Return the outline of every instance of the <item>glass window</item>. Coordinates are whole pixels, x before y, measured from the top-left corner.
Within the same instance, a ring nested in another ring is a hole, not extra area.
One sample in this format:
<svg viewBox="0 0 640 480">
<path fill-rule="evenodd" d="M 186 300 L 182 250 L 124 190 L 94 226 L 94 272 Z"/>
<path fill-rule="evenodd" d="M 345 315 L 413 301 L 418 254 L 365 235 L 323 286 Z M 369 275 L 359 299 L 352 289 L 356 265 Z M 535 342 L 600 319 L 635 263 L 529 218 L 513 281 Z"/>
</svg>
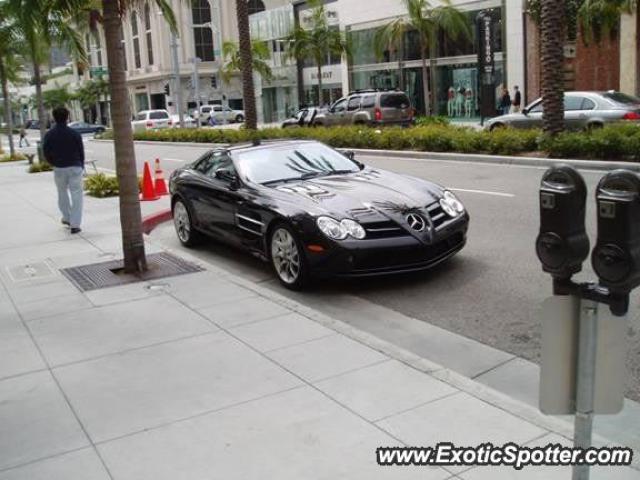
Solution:
<svg viewBox="0 0 640 480">
<path fill-rule="evenodd" d="M 192 6 L 192 15 L 193 25 L 200 25 L 205 24 L 211 22 L 212 18 L 210 5 L 208 0 L 194 0 L 191 2 Z"/>
<path fill-rule="evenodd" d="M 347 102 L 347 99 L 341 99 L 336 102 L 331 108 L 334 112 L 340 112 L 345 111 Z"/>
<path fill-rule="evenodd" d="M 169 118 L 168 114 L 165 112 L 160 111 L 156 111 L 154 112 L 150 112 L 150 119 L 165 119 Z"/>
<path fill-rule="evenodd" d="M 353 162 L 341 154 L 330 148 L 318 143 L 312 142 L 300 144 L 294 147 L 288 146 L 263 148 L 251 150 L 238 154 L 238 168 L 249 180 L 255 183 L 266 183 L 275 182 L 287 179 L 298 179 L 306 176 L 329 175 L 335 172 L 356 172 L 360 170 Z"/>
<path fill-rule="evenodd" d="M 131 13 L 131 29 L 133 38 L 134 56 L 134 60 L 135 68 L 141 68 L 141 63 L 140 44 L 138 35 L 138 31 L 137 16 L 135 11 Z"/>
<path fill-rule="evenodd" d="M 372 64 L 378 62 L 374 47 L 374 43 L 375 29 L 368 29 L 364 30 L 358 30 L 349 32 L 349 40 L 351 47 L 352 65 Z"/>
<path fill-rule="evenodd" d="M 265 11 L 265 6 L 262 0 L 248 0 L 248 9 L 249 15 L 250 15 L 264 11 Z"/>
<path fill-rule="evenodd" d="M 200 58 L 203 61 L 215 61 L 214 51 L 213 33 L 210 27 L 194 27 L 194 40 L 196 57 Z"/>
<path fill-rule="evenodd" d="M 146 37 L 147 57 L 149 66 L 154 64 L 152 31 L 151 27 L 150 8 L 149 4 L 147 3 L 144 8 L 144 21 L 145 23 Z"/>
<path fill-rule="evenodd" d="M 541 113 L 543 110 L 543 106 L 541 101 L 531 107 L 528 111 L 531 113 Z"/>
<path fill-rule="evenodd" d="M 608 92 L 603 94 L 603 97 L 616 103 L 627 105 L 640 105 L 640 99 L 636 97 L 632 96 L 619 92 Z"/>
<path fill-rule="evenodd" d="M 406 94 L 402 93 L 393 93 L 391 94 L 385 94 L 381 95 L 380 102 L 380 106 L 383 108 L 393 108 L 402 109 L 407 108 L 411 105 L 409 99 Z"/>
<path fill-rule="evenodd" d="M 136 121 L 143 121 L 147 119 L 147 113 L 138 113 L 136 117 Z"/>
<path fill-rule="evenodd" d="M 581 110 L 591 110 L 595 109 L 596 105 L 593 101 L 587 98 L 584 98 L 584 99 L 581 106 Z"/>
<path fill-rule="evenodd" d="M 584 97 L 570 96 L 564 96 L 564 111 L 573 111 L 580 110 Z"/>
<path fill-rule="evenodd" d="M 360 97 L 358 96 L 354 96 L 356 97 L 351 97 L 348 101 L 347 111 L 354 111 L 359 109 L 360 107 Z"/>
<path fill-rule="evenodd" d="M 361 107 L 364 108 L 371 108 L 375 106 L 375 102 L 376 98 L 375 95 L 367 95 L 363 97 L 362 96 Z"/>
</svg>

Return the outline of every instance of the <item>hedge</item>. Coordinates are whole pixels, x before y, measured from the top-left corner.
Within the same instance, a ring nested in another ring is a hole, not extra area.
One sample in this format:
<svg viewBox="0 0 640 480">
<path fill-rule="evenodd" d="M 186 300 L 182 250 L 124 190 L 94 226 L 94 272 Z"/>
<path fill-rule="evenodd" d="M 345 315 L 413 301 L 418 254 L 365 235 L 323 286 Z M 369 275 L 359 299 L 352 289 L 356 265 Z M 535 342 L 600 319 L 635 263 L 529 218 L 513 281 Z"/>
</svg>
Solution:
<svg viewBox="0 0 640 480">
<path fill-rule="evenodd" d="M 541 153 L 553 158 L 640 160 L 640 126 L 632 124 L 619 124 L 584 132 L 566 132 L 552 138 L 544 135 L 540 130 L 520 130 L 509 128 L 498 129 L 492 132 L 434 123 L 433 124 L 408 128 L 391 127 L 379 129 L 357 126 L 323 128 L 273 128 L 254 131 L 242 129 L 168 129 L 135 133 L 136 140 L 230 144 L 272 139 L 316 139 L 337 148 L 356 148 L 391 150 L 404 150 L 490 154 L 497 155 L 521 155 Z"/>
</svg>

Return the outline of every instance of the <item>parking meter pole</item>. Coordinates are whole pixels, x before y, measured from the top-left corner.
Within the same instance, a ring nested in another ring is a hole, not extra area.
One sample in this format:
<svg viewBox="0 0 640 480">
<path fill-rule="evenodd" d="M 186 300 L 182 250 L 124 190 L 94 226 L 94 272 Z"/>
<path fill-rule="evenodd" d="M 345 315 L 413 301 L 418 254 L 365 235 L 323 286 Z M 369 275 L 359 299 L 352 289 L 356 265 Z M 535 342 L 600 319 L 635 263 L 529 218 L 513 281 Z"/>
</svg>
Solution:
<svg viewBox="0 0 640 480">
<path fill-rule="evenodd" d="M 594 412 L 595 375 L 596 361 L 598 303 L 594 301 L 581 299 L 579 324 L 576 395 L 576 408 L 574 434 L 574 448 L 586 449 L 592 447 L 592 432 Z M 588 465 L 574 465 L 573 470 L 572 480 L 589 480 L 590 470 Z"/>
</svg>

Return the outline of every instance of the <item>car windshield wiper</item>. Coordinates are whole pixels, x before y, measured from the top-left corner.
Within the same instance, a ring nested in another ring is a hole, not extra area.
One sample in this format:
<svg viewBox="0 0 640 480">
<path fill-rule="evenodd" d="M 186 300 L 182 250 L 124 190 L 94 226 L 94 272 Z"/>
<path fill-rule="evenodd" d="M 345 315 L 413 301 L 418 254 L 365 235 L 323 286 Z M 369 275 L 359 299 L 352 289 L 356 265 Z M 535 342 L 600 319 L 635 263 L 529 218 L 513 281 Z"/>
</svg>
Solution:
<svg viewBox="0 0 640 480">
<path fill-rule="evenodd" d="M 262 185 L 270 185 L 280 183 L 285 183 L 305 180 L 323 175 L 323 172 L 309 172 L 297 177 L 293 177 L 280 179 L 276 179 L 268 181 L 262 183 Z"/>
<path fill-rule="evenodd" d="M 341 175 L 346 174 L 352 173 L 356 173 L 356 171 L 348 169 L 344 169 L 342 170 L 335 170 L 329 171 L 323 174 L 323 176 Z"/>
</svg>

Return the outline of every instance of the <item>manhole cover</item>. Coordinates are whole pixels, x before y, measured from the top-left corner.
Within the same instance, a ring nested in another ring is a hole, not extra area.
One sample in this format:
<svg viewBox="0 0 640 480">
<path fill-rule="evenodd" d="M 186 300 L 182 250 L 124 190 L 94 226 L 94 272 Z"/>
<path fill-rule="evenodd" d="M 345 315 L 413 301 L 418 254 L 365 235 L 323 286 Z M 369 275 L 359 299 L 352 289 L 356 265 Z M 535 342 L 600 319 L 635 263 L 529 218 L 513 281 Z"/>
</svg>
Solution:
<svg viewBox="0 0 640 480">
<path fill-rule="evenodd" d="M 133 283 L 142 281 L 155 280 L 163 278 L 202 271 L 203 269 L 197 265 L 166 252 L 147 255 L 148 270 L 141 274 L 126 274 L 122 272 L 123 264 L 122 260 L 117 260 L 63 269 L 61 273 L 82 291 L 87 291 Z"/>
<path fill-rule="evenodd" d="M 10 278 L 15 282 L 25 281 L 35 279 L 40 279 L 54 276 L 55 274 L 54 270 L 45 262 L 33 262 L 35 263 L 7 267 L 7 271 Z"/>
</svg>

